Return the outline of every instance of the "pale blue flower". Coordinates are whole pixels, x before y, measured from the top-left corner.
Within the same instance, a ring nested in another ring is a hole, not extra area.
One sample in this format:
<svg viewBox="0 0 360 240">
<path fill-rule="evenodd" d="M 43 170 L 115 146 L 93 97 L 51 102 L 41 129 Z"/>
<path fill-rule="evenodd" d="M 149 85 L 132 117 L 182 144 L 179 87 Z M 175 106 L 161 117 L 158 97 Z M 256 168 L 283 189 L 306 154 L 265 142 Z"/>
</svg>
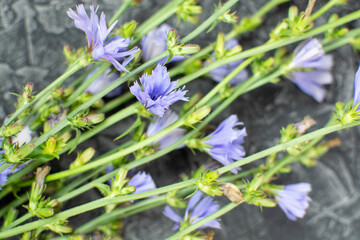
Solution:
<svg viewBox="0 0 360 240">
<path fill-rule="evenodd" d="M 295 55 L 290 64 L 289 63 L 289 68 L 303 68 L 305 71 L 299 70 L 295 70 L 289 73 L 288 78 L 293 82 L 305 93 L 313 97 L 316 101 L 321 102 L 323 101 L 325 97 L 326 91 L 323 85 L 332 83 L 333 79 L 330 71 L 333 65 L 333 60 L 330 55 L 326 55 L 324 51 L 320 42 L 316 39 L 308 39 L 297 47 L 295 50 Z"/>
<path fill-rule="evenodd" d="M 244 138 L 246 135 L 246 128 L 238 129 L 236 127 L 244 124 L 240 122 L 239 123 L 236 115 L 231 115 L 221 123 L 214 132 L 207 136 L 203 142 L 205 144 L 211 146 L 211 148 L 204 148 L 211 156 L 213 158 L 221 163 L 225 166 L 241 159 L 245 156 L 245 151 L 242 145 L 244 142 Z M 236 174 L 240 168 L 237 168 L 230 171 Z"/>
<path fill-rule="evenodd" d="M 145 172 L 139 172 L 133 176 L 128 183 L 129 186 L 134 186 L 136 189 L 134 193 L 139 193 L 149 191 L 157 188 L 150 174 L 146 174 Z"/>
<path fill-rule="evenodd" d="M 237 68 L 243 61 L 244 60 L 238 60 L 225 65 L 223 65 L 217 68 L 210 71 L 208 72 L 211 76 L 211 78 L 217 82 L 221 82 L 224 78 Z M 241 70 L 236 76 L 231 79 L 229 83 L 231 85 L 236 85 L 244 81 L 248 78 L 248 73 L 246 69 Z M 225 48 L 229 50 L 235 47 L 240 44 L 235 39 L 231 39 L 225 43 Z M 217 59 L 213 58 L 213 62 Z"/>
<path fill-rule="evenodd" d="M 102 90 L 113 82 L 117 79 L 119 78 L 119 74 L 116 72 L 111 73 L 112 69 L 108 68 L 105 72 L 100 75 L 96 80 L 91 83 L 85 91 L 85 92 L 89 92 L 93 94 L 96 94 Z M 121 94 L 121 88 L 117 87 L 106 95 L 106 97 L 115 97 Z M 100 68 L 97 68 L 89 74 L 87 78 L 88 79 Z"/>
<path fill-rule="evenodd" d="M 150 136 L 154 135 L 167 127 L 177 121 L 179 116 L 174 112 L 170 110 L 168 110 L 162 118 L 158 117 L 154 117 L 154 121 L 149 124 L 146 134 L 150 137 Z M 184 136 L 186 132 L 186 130 L 181 128 L 177 128 L 158 140 L 159 148 L 160 149 L 166 148 L 174 143 Z M 181 148 L 185 146 L 184 145 L 182 145 L 177 148 Z"/>
<path fill-rule="evenodd" d="M 354 96 L 353 107 L 354 107 L 358 104 L 360 103 L 360 65 L 357 71 L 355 76 L 354 87 Z M 360 104 L 357 108 L 357 111 L 360 111 Z"/>
<path fill-rule="evenodd" d="M 185 214 L 184 218 L 180 217 L 170 206 L 166 206 L 163 212 L 164 215 L 170 219 L 175 222 L 173 230 L 179 229 L 181 222 L 186 221 L 193 224 L 210 215 L 217 211 L 219 209 L 219 205 L 217 203 L 212 197 L 208 196 L 204 197 L 202 192 L 198 191 L 191 197 L 188 203 Z M 218 219 L 214 219 L 206 223 L 200 227 L 200 229 L 208 227 L 220 229 L 221 227 Z"/>
<path fill-rule="evenodd" d="M 165 112 L 169 107 L 172 104 L 180 100 L 185 101 L 189 100 L 184 96 L 187 91 L 183 91 L 184 87 L 180 89 L 175 89 L 178 81 L 171 81 L 169 74 L 166 67 L 159 64 L 153 71 L 151 75 L 145 74 L 140 77 L 140 81 L 141 85 L 136 81 L 130 88 L 131 93 L 137 97 L 137 98 L 144 106 L 148 111 L 159 116 L 159 117 L 163 117 Z"/>
<path fill-rule="evenodd" d="M 298 218 L 303 218 L 306 212 L 306 210 L 309 206 L 309 201 L 311 201 L 310 197 L 308 197 L 308 194 L 311 190 L 311 185 L 308 183 L 298 183 L 296 184 L 286 185 L 283 190 L 276 191 L 277 197 L 276 195 L 276 199 L 280 207 L 286 215 L 290 220 L 294 221 Z"/>
<path fill-rule="evenodd" d="M 86 12 L 83 4 L 81 4 L 76 6 L 77 13 L 70 9 L 67 12 L 68 16 L 73 19 L 76 27 L 81 30 L 84 31 L 87 37 L 88 45 L 89 49 L 92 51 L 92 55 L 95 60 L 103 59 L 113 64 L 115 68 L 119 71 L 126 71 L 128 70 L 124 67 L 133 59 L 134 55 L 139 49 L 136 47 L 130 50 L 126 50 L 130 42 L 130 39 L 117 36 L 110 38 L 108 38 L 111 33 L 117 22 L 116 20 L 108 29 L 105 19 L 105 14 L 102 12 L 99 19 L 96 14 L 98 7 L 94 10 L 94 6 L 90 6 L 90 19 Z"/>
<path fill-rule="evenodd" d="M 142 37 L 141 43 L 142 55 L 142 56 L 146 62 L 154 58 L 162 53 L 168 49 L 168 47 L 166 43 L 167 39 L 167 35 L 172 28 L 168 25 L 167 24 L 163 24 L 156 28 L 155 28 L 149 32 L 149 33 Z M 174 56 L 171 60 L 170 62 L 183 60 L 186 57 L 180 56 Z M 157 63 L 162 64 L 163 64 L 167 61 L 168 57 L 164 58 Z"/>
</svg>

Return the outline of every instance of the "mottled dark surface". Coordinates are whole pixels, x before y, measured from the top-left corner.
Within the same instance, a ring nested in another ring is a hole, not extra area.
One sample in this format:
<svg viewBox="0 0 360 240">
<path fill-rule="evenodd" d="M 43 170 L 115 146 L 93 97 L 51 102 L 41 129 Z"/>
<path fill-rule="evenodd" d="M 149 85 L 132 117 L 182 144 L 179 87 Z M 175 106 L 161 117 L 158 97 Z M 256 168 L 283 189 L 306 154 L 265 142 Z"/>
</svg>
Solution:
<svg viewBox="0 0 360 240">
<path fill-rule="evenodd" d="M 342 146 L 332 150 L 324 156 L 316 167 L 309 169 L 299 165 L 293 165 L 293 173 L 280 179 L 282 184 L 301 182 L 310 182 L 314 188 L 310 195 L 312 202 L 305 218 L 294 222 L 289 221 L 279 208 L 265 209 L 261 212 L 259 208 L 244 204 L 222 218 L 222 231 L 216 231 L 215 239 L 229 240 L 242 239 L 335 239 L 360 239 L 360 180 L 359 175 L 360 169 L 358 140 L 360 136 L 359 128 L 355 128 L 350 131 L 346 131 L 336 134 L 343 142 Z M 65 70 L 62 48 L 65 43 L 75 48 L 85 45 L 85 38 L 82 32 L 76 29 L 66 14 L 66 10 L 81 1 L 45 0 L 0 0 L 0 95 L 1 99 L 0 112 L 0 120 L 14 110 L 13 103 L 15 99 L 9 92 L 20 92 L 24 84 L 29 81 L 34 82 L 36 91 L 41 90 Z M 228 109 L 214 121 L 214 125 L 232 113 L 236 113 L 245 124 L 249 135 L 246 140 L 246 149 L 248 155 L 274 145 L 279 139 L 279 130 L 288 123 L 299 122 L 305 115 L 311 115 L 318 123 L 318 128 L 326 122 L 336 101 L 349 101 L 353 96 L 353 80 L 359 58 L 349 45 L 335 51 L 334 83 L 328 87 L 328 94 L 324 103 L 319 104 L 303 93 L 289 81 L 283 81 L 277 85 L 266 86 L 241 97 Z M 162 207 L 125 219 L 124 238 L 133 240 L 162 239 L 172 234 L 172 223 L 161 214 L 163 208 Z M 181 150 L 162 158 L 146 166 L 159 186 L 173 183 L 179 179 L 178 173 L 189 172 L 190 167 L 196 167 L 198 158 L 205 160 L 209 157 L 199 153 L 194 157 L 189 150 Z M 287 14 L 287 10 L 290 4 L 285 4 L 268 14 L 264 23 L 255 33 L 246 34 L 238 39 L 245 49 L 265 42 L 270 29 Z M 126 12 L 121 19 L 120 23 L 134 19 L 141 22 L 155 12 L 165 1 L 145 1 L 141 5 Z M 107 130 L 100 136 L 88 142 L 89 146 L 94 146 L 99 153 L 115 145 L 111 139 L 124 130 L 125 123 Z M 255 0 L 251 1 L 240 1 L 236 8 L 240 17 L 254 13 L 267 0 Z M 106 12 L 108 20 L 120 4 L 118 0 L 89 1 L 84 4 L 100 4 L 100 10 Z M 65 204 L 66 208 L 90 201 L 100 196 L 97 191 L 91 191 L 86 194 Z M 215 85 L 208 79 L 202 79 L 186 86 L 193 92 L 200 90 L 205 91 Z M 350 0 L 348 6 L 337 7 L 335 11 L 341 15 L 359 9 L 360 1 Z M 182 36 L 194 29 L 193 25 L 186 23 L 176 26 L 176 16 L 166 22 L 176 27 Z M 198 36 L 195 42 L 203 45 L 215 39 L 215 32 Z M 95 212 L 71 219 L 71 223 L 76 226 L 94 217 Z M 202 19 L 211 14 L 215 1 L 205 1 Z M 291 1 L 303 10 L 306 4 L 305 0 Z M 220 24 L 215 31 L 230 29 L 226 25 Z M 327 14 L 318 20 L 317 24 L 325 23 Z M 316 9 L 327 1 L 319 0 L 316 5 Z M 359 26 L 359 22 L 349 24 L 349 28 Z M 130 124 L 132 119 L 125 121 Z"/>
</svg>

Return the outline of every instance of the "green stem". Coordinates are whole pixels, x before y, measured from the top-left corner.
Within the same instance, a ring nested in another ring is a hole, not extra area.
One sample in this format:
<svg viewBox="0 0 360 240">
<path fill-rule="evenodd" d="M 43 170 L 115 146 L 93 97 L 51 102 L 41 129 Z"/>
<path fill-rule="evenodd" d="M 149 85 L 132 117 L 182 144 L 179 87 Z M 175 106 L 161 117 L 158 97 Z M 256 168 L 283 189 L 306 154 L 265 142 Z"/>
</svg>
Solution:
<svg viewBox="0 0 360 240">
<path fill-rule="evenodd" d="M 0 210 L 0 217 L 4 215 L 12 208 L 14 208 L 20 205 L 21 204 L 23 204 L 28 198 L 27 199 L 27 194 L 24 194 L 18 198 L 10 203 L 4 207 L 3 206 Z"/>
<path fill-rule="evenodd" d="M 122 1 L 122 5 L 121 6 L 115 13 L 109 21 L 108 23 L 109 27 L 111 25 L 120 18 L 123 13 L 130 7 L 133 2 L 133 0 L 124 0 L 126 1 Z"/>
<path fill-rule="evenodd" d="M 44 97 L 49 92 L 55 88 L 59 86 L 68 78 L 83 67 L 84 67 L 83 62 L 82 64 L 83 59 L 80 59 L 69 68 L 68 67 L 67 71 L 58 78 L 39 93 L 38 93 L 32 101 L 25 104 L 18 109 L 13 113 L 9 119 L 0 129 L 1 132 L 3 130 L 5 126 L 9 126 L 20 114 L 26 110 L 36 102 Z"/>
<path fill-rule="evenodd" d="M 221 174 L 222 174 L 231 170 L 249 163 L 254 161 L 255 160 L 260 159 L 274 153 L 278 152 L 283 151 L 292 146 L 294 146 L 303 142 L 309 141 L 318 137 L 326 135 L 335 132 L 352 127 L 360 125 L 360 123 L 353 123 L 342 126 L 340 125 L 339 124 L 322 128 L 322 129 L 317 130 L 305 135 L 301 136 L 289 141 L 275 146 L 259 152 L 248 157 L 246 157 L 238 161 L 223 167 L 217 170 Z"/>
<path fill-rule="evenodd" d="M 111 65 L 110 63 L 106 62 L 102 62 L 100 65 L 99 69 L 94 73 L 79 87 L 74 91 L 64 104 L 64 107 L 67 108 L 72 105 L 81 94 L 96 80 L 100 77 L 100 75 L 104 73 Z"/>
<path fill-rule="evenodd" d="M 173 0 L 164 6 L 154 14 L 138 27 L 136 29 L 134 34 L 135 36 L 131 44 L 132 45 L 138 41 L 152 29 L 155 27 L 159 25 L 171 16 L 176 13 L 176 8 L 186 0 Z"/>
<path fill-rule="evenodd" d="M 1 229 L 1 231 L 5 231 L 5 230 L 13 228 L 26 221 L 30 219 L 33 216 L 29 213 L 27 213 L 25 214 L 11 223 L 5 227 Z"/>
<path fill-rule="evenodd" d="M 252 18 L 261 18 L 270 11 L 274 8 L 279 5 L 287 2 L 291 0 L 271 0 L 273 1 L 269 1 L 252 16 Z"/>
<path fill-rule="evenodd" d="M 194 223 L 193 223 L 188 227 L 182 230 L 168 238 L 165 240 L 175 240 L 182 239 L 188 234 L 197 229 L 206 223 L 210 221 L 220 217 L 230 211 L 235 208 L 242 203 L 243 203 L 243 201 L 239 203 L 230 203 L 220 209 L 212 214 Z"/>
<path fill-rule="evenodd" d="M 135 96 L 130 92 L 126 92 L 120 96 L 108 102 L 99 110 L 97 112 L 101 113 L 105 113 L 109 112 L 125 103 L 133 98 Z"/>
<path fill-rule="evenodd" d="M 340 0 L 331 0 L 329 1 L 321 8 L 316 12 L 311 15 L 310 20 L 310 21 L 314 21 L 315 20 L 332 8 L 332 7 L 336 5 L 340 5 L 343 4 L 338 1 Z"/>
</svg>

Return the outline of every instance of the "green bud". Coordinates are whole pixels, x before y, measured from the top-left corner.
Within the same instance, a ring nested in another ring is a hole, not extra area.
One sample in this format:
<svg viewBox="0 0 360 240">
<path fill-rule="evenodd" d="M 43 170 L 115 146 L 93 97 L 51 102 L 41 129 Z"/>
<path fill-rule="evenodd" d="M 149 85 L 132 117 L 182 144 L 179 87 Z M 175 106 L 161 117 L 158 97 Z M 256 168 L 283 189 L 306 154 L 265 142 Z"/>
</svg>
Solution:
<svg viewBox="0 0 360 240">
<path fill-rule="evenodd" d="M 168 33 L 167 35 L 167 39 L 166 43 L 169 49 L 170 49 L 174 48 L 177 44 L 177 40 L 178 38 L 177 33 L 175 29 L 171 29 Z"/>
<path fill-rule="evenodd" d="M 181 5 L 177 7 L 176 12 L 178 20 L 178 21 L 183 20 L 187 22 L 190 22 L 194 24 L 196 24 L 200 21 L 199 20 L 197 16 L 194 16 L 202 13 L 202 7 L 197 5 L 196 4 L 197 0 L 185 0 Z"/>
<path fill-rule="evenodd" d="M 105 115 L 102 113 L 94 113 L 89 115 L 88 114 L 87 119 L 89 124 L 94 125 L 92 124 L 97 124 L 101 122 L 105 119 Z"/>
<path fill-rule="evenodd" d="M 176 46 L 171 49 L 172 54 L 177 55 L 184 55 L 197 53 L 200 49 L 200 46 L 196 44 L 185 44 L 187 45 L 179 46 L 181 45 Z"/>
<path fill-rule="evenodd" d="M 60 234 L 65 234 L 70 233 L 72 232 L 72 228 L 65 225 L 69 222 L 66 220 L 60 220 L 58 221 L 50 224 L 44 225 L 47 227 L 52 231 L 57 233 Z"/>
<path fill-rule="evenodd" d="M 95 153 L 95 149 L 90 147 L 91 148 L 86 149 L 83 153 L 78 154 L 77 157 L 73 163 L 71 163 L 70 168 L 71 169 L 84 165 L 86 163 L 91 160 Z"/>
<path fill-rule="evenodd" d="M 221 59 L 224 55 L 225 57 L 225 51 L 226 53 L 225 47 L 225 43 L 224 34 L 220 32 L 217 37 L 216 43 L 214 51 L 215 53 L 215 58 L 217 59 Z"/>
<path fill-rule="evenodd" d="M 251 203 L 252 204 L 262 207 L 274 207 L 276 206 L 276 202 L 272 199 L 264 198 L 261 198 L 257 199 L 253 199 Z"/>
<path fill-rule="evenodd" d="M 35 148 L 35 145 L 31 143 L 29 143 L 22 146 L 22 147 L 17 150 L 13 156 L 7 156 L 9 157 L 8 160 L 9 161 L 13 163 L 19 162 L 19 161 L 23 159 L 27 156 L 32 153 Z"/>
<path fill-rule="evenodd" d="M 254 29 L 262 23 L 262 19 L 259 17 L 251 17 L 253 18 L 242 17 L 240 23 L 238 24 L 234 24 L 234 31 L 238 34 L 236 35 L 240 35 L 240 34 L 248 31 L 252 31 Z"/>
<path fill-rule="evenodd" d="M 127 195 L 132 193 L 136 191 L 136 187 L 134 186 L 125 186 L 127 187 L 123 187 L 119 192 L 119 195 Z"/>
<path fill-rule="evenodd" d="M 23 234 L 21 238 L 21 240 L 31 240 L 32 239 L 32 235 L 31 232 L 27 232 L 23 233 Z"/>
<path fill-rule="evenodd" d="M 54 153 L 56 146 L 56 141 L 55 137 L 51 137 L 46 141 L 45 148 L 44 152 L 50 154 Z"/>
<path fill-rule="evenodd" d="M 20 123 L 15 123 L 13 124 L 12 124 L 6 127 L 5 128 L 2 133 L 4 135 L 2 136 L 8 137 L 12 136 L 20 132 L 24 128 L 24 124 Z"/>
<path fill-rule="evenodd" d="M 219 196 L 223 195 L 223 192 L 220 187 L 219 187 L 217 182 L 215 182 L 219 177 L 220 175 L 218 171 L 212 171 L 210 172 L 208 171 L 202 175 L 199 180 L 196 181 L 195 184 L 201 191 L 209 195 L 214 197 L 215 195 Z"/>
<path fill-rule="evenodd" d="M 42 209 L 37 209 L 37 214 L 36 214 L 37 216 L 42 218 L 46 218 L 50 217 L 54 215 L 54 209 L 52 208 L 40 208 Z"/>
<path fill-rule="evenodd" d="M 118 34 L 123 37 L 124 38 L 129 38 L 133 37 L 133 34 L 138 24 L 135 20 L 132 20 L 132 21 L 124 23 L 121 27 L 120 26 L 119 33 L 117 33 L 115 30 L 115 34 Z"/>
<path fill-rule="evenodd" d="M 188 126 L 192 126 L 196 123 L 197 123 L 208 115 L 211 111 L 211 107 L 209 106 L 205 106 L 201 108 L 192 113 L 185 119 L 184 124 L 184 125 Z"/>
<path fill-rule="evenodd" d="M 112 189 L 116 188 L 114 187 L 121 188 L 122 188 L 127 181 L 128 180 L 125 180 L 127 175 L 128 169 L 124 168 L 120 168 L 115 177 L 115 180 L 112 181 Z"/>
<path fill-rule="evenodd" d="M 249 185 L 248 184 L 247 191 L 249 192 L 256 191 L 262 183 L 264 178 L 264 175 L 263 175 L 259 173 L 257 173 Z"/>
</svg>

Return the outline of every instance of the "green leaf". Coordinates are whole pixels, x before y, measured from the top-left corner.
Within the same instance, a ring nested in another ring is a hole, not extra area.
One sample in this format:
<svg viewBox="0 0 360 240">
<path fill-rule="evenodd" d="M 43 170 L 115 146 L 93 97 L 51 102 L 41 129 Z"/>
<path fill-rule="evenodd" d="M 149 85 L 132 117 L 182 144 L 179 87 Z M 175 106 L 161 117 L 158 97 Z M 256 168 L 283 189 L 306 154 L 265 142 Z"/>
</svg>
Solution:
<svg viewBox="0 0 360 240">
<path fill-rule="evenodd" d="M 101 183 L 93 183 L 92 185 L 95 187 L 106 197 L 110 195 L 111 191 L 109 186 L 105 184 Z"/>
</svg>

